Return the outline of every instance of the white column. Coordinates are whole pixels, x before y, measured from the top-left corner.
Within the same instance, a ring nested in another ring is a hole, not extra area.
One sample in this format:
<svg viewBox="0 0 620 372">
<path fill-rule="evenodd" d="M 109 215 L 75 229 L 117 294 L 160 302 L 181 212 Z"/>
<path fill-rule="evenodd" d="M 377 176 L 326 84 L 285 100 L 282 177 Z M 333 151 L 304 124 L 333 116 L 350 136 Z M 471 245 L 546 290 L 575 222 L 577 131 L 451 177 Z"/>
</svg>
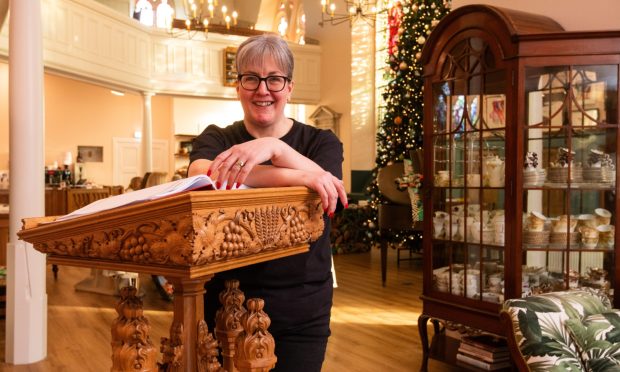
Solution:
<svg viewBox="0 0 620 372">
<path fill-rule="evenodd" d="M 46 259 L 44 255 L 34 250 L 30 244 L 18 240 L 16 234 L 21 228 L 21 218 L 45 215 L 44 199 L 44 115 L 41 10 L 40 0 L 10 0 L 9 49 L 9 122 L 10 172 L 10 215 L 9 238 L 11 242 L 8 252 L 6 339 L 5 357 L 7 362 L 13 364 L 26 364 L 40 361 L 46 357 L 47 349 L 47 301 L 45 277 Z"/>
<path fill-rule="evenodd" d="M 150 92 L 143 92 L 143 128 L 142 141 L 143 163 L 143 172 L 152 172 L 152 147 L 152 110 L 151 99 L 154 94 Z"/>
</svg>

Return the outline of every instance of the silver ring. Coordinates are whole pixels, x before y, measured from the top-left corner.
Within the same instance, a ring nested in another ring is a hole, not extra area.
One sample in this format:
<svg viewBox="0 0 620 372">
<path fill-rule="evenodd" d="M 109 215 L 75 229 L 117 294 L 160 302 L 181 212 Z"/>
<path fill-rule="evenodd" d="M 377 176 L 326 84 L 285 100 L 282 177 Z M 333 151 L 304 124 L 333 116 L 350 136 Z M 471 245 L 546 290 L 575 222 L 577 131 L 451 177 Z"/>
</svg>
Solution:
<svg viewBox="0 0 620 372">
<path fill-rule="evenodd" d="M 245 162 L 241 160 L 238 160 L 235 165 L 239 166 L 239 168 L 243 168 L 245 164 Z"/>
</svg>

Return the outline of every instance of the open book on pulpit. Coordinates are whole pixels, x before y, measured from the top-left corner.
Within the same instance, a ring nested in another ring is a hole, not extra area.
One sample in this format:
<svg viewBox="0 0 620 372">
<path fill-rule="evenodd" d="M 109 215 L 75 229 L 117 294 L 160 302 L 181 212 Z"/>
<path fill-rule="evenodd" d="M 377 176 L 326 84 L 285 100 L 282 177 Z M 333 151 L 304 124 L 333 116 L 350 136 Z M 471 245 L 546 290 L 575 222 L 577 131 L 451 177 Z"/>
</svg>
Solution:
<svg viewBox="0 0 620 372">
<path fill-rule="evenodd" d="M 102 199 L 97 200 L 89 204 L 66 215 L 56 218 L 53 222 L 69 220 L 78 217 L 137 203 L 158 199 L 188 191 L 205 190 L 216 190 L 217 188 L 214 181 L 207 175 L 202 174 L 174 181 L 118 195 Z M 247 189 L 248 187 L 244 185 L 240 185 L 237 189 Z M 226 182 L 220 188 L 221 189 L 226 189 Z"/>
</svg>

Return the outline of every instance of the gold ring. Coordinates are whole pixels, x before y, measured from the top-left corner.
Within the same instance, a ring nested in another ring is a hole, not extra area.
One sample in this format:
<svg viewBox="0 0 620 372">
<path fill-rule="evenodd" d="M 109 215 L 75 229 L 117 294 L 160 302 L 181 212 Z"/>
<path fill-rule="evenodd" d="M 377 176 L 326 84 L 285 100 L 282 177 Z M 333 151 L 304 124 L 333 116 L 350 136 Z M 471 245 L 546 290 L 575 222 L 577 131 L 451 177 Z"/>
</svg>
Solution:
<svg viewBox="0 0 620 372">
<path fill-rule="evenodd" d="M 244 167 L 245 163 L 244 161 L 240 160 L 238 160 L 236 164 L 240 168 Z"/>
</svg>

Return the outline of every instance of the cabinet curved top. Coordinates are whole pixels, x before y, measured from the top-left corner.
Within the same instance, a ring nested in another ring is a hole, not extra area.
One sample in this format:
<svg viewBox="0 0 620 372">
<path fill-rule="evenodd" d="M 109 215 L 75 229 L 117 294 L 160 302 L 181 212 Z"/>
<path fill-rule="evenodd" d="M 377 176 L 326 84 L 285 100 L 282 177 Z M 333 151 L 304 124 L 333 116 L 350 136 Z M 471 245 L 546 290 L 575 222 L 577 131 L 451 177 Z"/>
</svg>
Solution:
<svg viewBox="0 0 620 372">
<path fill-rule="evenodd" d="M 517 36 L 523 35 L 564 32 L 564 28 L 556 21 L 546 16 L 499 7 L 478 4 L 460 7 L 451 12 L 440 21 L 429 37 L 422 52 L 421 63 L 425 66 L 429 61 L 438 60 L 432 56 L 442 51 L 444 47 L 453 36 L 466 30 L 481 30 L 487 33 L 497 35 L 498 40 L 505 39 L 515 40 Z M 509 38 L 501 38 L 500 35 L 509 35 Z"/>
</svg>

